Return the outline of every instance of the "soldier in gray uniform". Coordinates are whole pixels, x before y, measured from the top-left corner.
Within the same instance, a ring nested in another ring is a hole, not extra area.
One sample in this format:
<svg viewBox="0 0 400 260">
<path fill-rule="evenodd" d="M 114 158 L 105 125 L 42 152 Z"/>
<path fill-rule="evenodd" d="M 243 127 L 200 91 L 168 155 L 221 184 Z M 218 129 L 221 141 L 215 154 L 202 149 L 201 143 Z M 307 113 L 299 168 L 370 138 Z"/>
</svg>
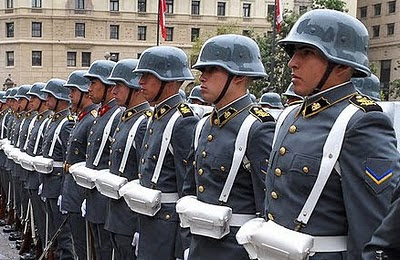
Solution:
<svg viewBox="0 0 400 260">
<path fill-rule="evenodd" d="M 265 108 L 279 109 L 283 109 L 283 106 L 281 98 L 278 93 L 270 92 L 266 93 L 265 93 L 261 96 L 259 104 L 260 105 Z"/>
<path fill-rule="evenodd" d="M 302 97 L 298 95 L 294 92 L 294 87 L 293 83 L 290 83 L 287 89 L 283 94 L 282 92 L 282 96 L 286 97 L 286 106 L 294 105 L 303 102 L 303 97 Z"/>
<path fill-rule="evenodd" d="M 107 80 L 116 62 L 106 60 L 99 60 L 92 63 L 88 71 L 84 76 L 91 80 L 89 87 L 89 96 L 93 103 L 102 105 L 98 111 L 98 115 L 94 121 L 89 133 L 87 148 L 86 167 L 97 170 L 106 169 L 109 167 L 109 157 L 110 153 L 111 139 L 114 133 L 121 115 L 121 110 L 113 97 L 112 90 L 114 82 Z M 89 221 L 94 237 L 94 243 L 96 255 L 96 259 L 105 260 L 111 259 L 112 251 L 112 247 L 109 233 L 104 228 L 104 224 L 106 219 L 107 203 L 108 199 L 99 193 L 96 189 L 87 190 L 86 199 L 86 220 Z"/>
<path fill-rule="evenodd" d="M 288 108 L 286 117 L 281 116 L 282 123 L 277 133 L 271 154 L 266 181 L 266 212 L 269 219 L 286 228 L 314 236 L 314 247 L 310 250 L 316 253 L 309 259 L 361 259 L 362 248 L 368 242 L 387 211 L 392 193 L 399 176 L 400 157 L 396 147 L 396 137 L 390 120 L 382 111 L 381 107 L 369 98 L 358 93 L 350 80 L 352 76 L 364 77 L 370 75 L 367 56 L 368 32 L 364 25 L 356 19 L 344 13 L 331 10 L 314 10 L 304 14 L 295 24 L 287 37 L 279 42 L 291 58 L 288 64 L 292 71 L 292 79 L 295 93 L 306 98 L 301 106 L 292 106 Z M 336 147 L 325 147 L 328 135 L 335 134 L 330 131 L 338 117 L 349 111 L 354 112 L 347 123 L 341 148 L 336 152 L 329 153 Z M 321 189 L 321 193 L 309 198 L 317 204 L 311 209 L 305 204 L 314 185 Z M 333 170 L 320 171 L 322 163 L 332 158 L 336 164 Z M 315 182 L 325 177 L 327 183 Z"/>
<path fill-rule="evenodd" d="M 69 138 L 64 167 L 66 173 L 63 184 L 62 191 L 61 210 L 68 212 L 68 221 L 71 227 L 71 231 L 74 249 L 78 259 L 87 259 L 86 236 L 85 220 L 81 214 L 81 208 L 84 198 L 84 188 L 77 185 L 69 171 L 69 167 L 76 163 L 86 161 L 86 155 L 87 141 L 90 129 L 97 115 L 97 105 L 93 104 L 89 96 L 88 91 L 90 80 L 83 76 L 87 71 L 83 70 L 79 70 L 71 73 L 64 87 L 70 88 L 70 94 L 72 110 L 77 114 L 77 121 L 72 130 Z"/>
<path fill-rule="evenodd" d="M 206 101 L 204 99 L 201 92 L 200 85 L 193 87 L 188 98 L 189 103 L 193 104 L 204 105 L 208 105 L 210 104 Z"/>
<path fill-rule="evenodd" d="M 65 157 L 68 139 L 74 123 L 74 118 L 71 116 L 68 108 L 70 100 L 69 96 L 70 90 L 63 86 L 67 81 L 59 79 L 50 79 L 42 91 L 48 94 L 46 101 L 48 108 L 55 112 L 45 132 L 43 142 L 42 149 L 44 158 L 49 158 L 53 159 L 53 169 L 51 173 L 46 174 L 42 174 L 43 187 L 41 196 L 45 198 L 46 210 L 49 220 L 49 238 L 51 238 L 62 224 L 66 216 L 60 213 L 58 203 L 64 177 L 63 170 L 63 164 Z M 73 253 L 70 227 L 67 223 L 63 228 L 54 246 L 56 248 L 55 257 L 58 259 L 70 259 L 74 257 Z"/>
<path fill-rule="evenodd" d="M 163 196 L 170 196 L 168 200 L 162 200 L 161 208 L 153 217 L 139 214 L 139 227 L 140 233 L 138 259 L 149 260 L 175 259 L 176 257 L 183 258 L 183 252 L 179 226 L 179 218 L 175 210 L 176 201 L 182 194 L 183 181 L 187 164 L 187 158 L 193 138 L 194 128 L 198 120 L 190 108 L 179 95 L 179 88 L 184 80 L 193 80 L 193 76 L 189 68 L 186 54 L 179 48 L 167 46 L 149 48 L 144 51 L 139 59 L 139 63 L 135 71 L 141 74 L 140 83 L 144 97 L 150 102 L 155 102 L 154 114 L 150 121 L 144 138 L 139 166 L 139 174 L 140 184 L 146 188 L 160 190 Z M 160 152 L 162 139 L 167 123 L 174 120 L 170 141 L 165 153 Z M 160 170 L 157 175 L 153 175 L 157 164 L 161 166 Z"/>
<path fill-rule="evenodd" d="M 211 115 L 200 122 L 204 121 L 202 128 L 195 130 L 198 137 L 198 145 L 189 160 L 191 167 L 185 183 L 186 188 L 191 187 L 192 191 L 186 191 L 197 196 L 197 200 L 211 205 L 227 206 L 231 208 L 233 215 L 229 234 L 219 239 L 209 237 L 205 235 L 193 234 L 189 252 L 189 259 L 249 259 L 243 247 L 236 242 L 235 235 L 240 226 L 248 220 L 263 215 L 265 194 L 263 185 L 275 127 L 275 119 L 261 107 L 254 104 L 247 92 L 248 85 L 254 80 L 266 77 L 265 69 L 260 59 L 260 53 L 257 44 L 249 38 L 241 35 L 224 35 L 211 38 L 203 45 L 197 63 L 192 67 L 201 71 L 201 91 L 205 100 L 216 105 Z M 247 137 L 242 156 L 236 157 L 235 146 L 239 135 L 239 131 L 244 125 L 249 126 L 248 131 L 243 135 Z M 230 192 L 222 196 L 223 190 L 226 185 L 231 185 Z M 236 176 L 229 182 L 228 176 Z M 189 180 L 193 182 L 193 177 L 196 183 L 188 184 Z"/>
<path fill-rule="evenodd" d="M 109 80 L 116 82 L 112 92 L 118 105 L 126 108 L 121 118 L 113 138 L 110 153 L 110 172 L 119 176 L 127 178 L 128 182 L 138 178 L 138 166 L 140 158 L 140 149 L 146 129 L 148 119 L 152 114 L 149 103 L 144 98 L 138 81 L 140 77 L 132 71 L 136 68 L 138 60 L 130 59 L 126 59 L 118 62 L 114 67 Z M 110 232 L 111 240 L 114 250 L 114 255 L 115 259 L 136 259 L 135 254 L 135 249 L 132 245 L 134 234 L 138 232 L 138 221 L 137 214 L 132 211 L 125 202 L 123 198 L 116 200 L 110 198 L 105 225 L 105 229 Z M 130 136 L 133 130 L 135 134 L 132 140 Z"/>
<path fill-rule="evenodd" d="M 372 74 L 368 77 L 360 78 L 352 78 L 351 80 L 359 92 L 370 97 L 371 98 L 376 101 L 380 101 L 380 88 L 381 88 L 379 79 L 376 75 Z"/>
<path fill-rule="evenodd" d="M 38 82 L 33 84 L 31 88 L 27 94 L 30 96 L 30 103 L 31 109 L 37 111 L 38 114 L 33 127 L 29 133 L 27 146 L 25 152 L 31 156 L 37 156 L 42 155 L 42 146 L 44 133 L 51 119 L 52 111 L 48 109 L 46 102 L 47 94 L 41 91 L 47 83 Z M 46 239 L 45 234 L 46 234 L 45 217 L 46 219 L 45 205 L 38 194 L 39 190 L 39 186 L 41 182 L 39 178 L 40 174 L 33 170 L 27 172 L 27 178 L 25 184 L 25 188 L 31 201 L 33 209 L 35 223 L 38 230 L 38 236 L 41 240 L 36 243 L 40 243 L 40 247 L 44 248 L 44 243 Z"/>
</svg>

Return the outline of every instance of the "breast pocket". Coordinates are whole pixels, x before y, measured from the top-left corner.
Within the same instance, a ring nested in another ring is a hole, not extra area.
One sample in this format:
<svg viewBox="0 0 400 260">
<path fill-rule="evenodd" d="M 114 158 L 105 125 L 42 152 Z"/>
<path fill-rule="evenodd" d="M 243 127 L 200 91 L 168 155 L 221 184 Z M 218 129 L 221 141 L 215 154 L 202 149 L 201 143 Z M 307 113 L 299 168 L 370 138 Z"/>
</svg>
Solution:
<svg viewBox="0 0 400 260">
<path fill-rule="evenodd" d="M 293 158 L 289 172 L 289 176 L 287 177 L 292 179 L 292 183 L 296 185 L 293 185 L 299 187 L 302 189 L 311 190 L 315 182 L 318 175 L 319 170 L 321 161 L 320 158 L 307 155 L 295 154 Z"/>
</svg>

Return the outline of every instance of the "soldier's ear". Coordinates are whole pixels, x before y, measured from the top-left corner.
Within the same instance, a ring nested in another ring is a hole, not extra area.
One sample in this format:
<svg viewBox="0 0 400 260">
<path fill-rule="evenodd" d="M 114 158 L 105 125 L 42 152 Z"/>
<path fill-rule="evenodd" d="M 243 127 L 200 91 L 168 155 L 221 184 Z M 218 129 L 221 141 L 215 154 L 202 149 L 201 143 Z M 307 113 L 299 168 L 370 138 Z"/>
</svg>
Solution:
<svg viewBox="0 0 400 260">
<path fill-rule="evenodd" d="M 243 82 L 247 82 L 247 77 L 245 76 L 234 76 L 233 81 L 237 84 L 239 84 Z"/>
</svg>

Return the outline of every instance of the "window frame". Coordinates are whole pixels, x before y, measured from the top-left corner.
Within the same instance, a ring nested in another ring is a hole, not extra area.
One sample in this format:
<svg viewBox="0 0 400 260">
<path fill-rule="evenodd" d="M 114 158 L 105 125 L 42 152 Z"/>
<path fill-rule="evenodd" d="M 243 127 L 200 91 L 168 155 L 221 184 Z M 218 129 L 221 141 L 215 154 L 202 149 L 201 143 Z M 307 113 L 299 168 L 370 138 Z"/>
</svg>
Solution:
<svg viewBox="0 0 400 260">
<path fill-rule="evenodd" d="M 43 56 L 42 51 L 32 51 L 31 60 L 32 67 L 40 67 L 42 66 Z M 36 65 L 35 61 L 39 61 L 38 62 Z M 39 55 L 36 57 L 34 57 L 34 55 Z"/>
<path fill-rule="evenodd" d="M 118 12 L 119 10 L 119 0 L 110 0 L 110 11 Z"/>
<path fill-rule="evenodd" d="M 75 37 L 78 38 L 85 38 L 86 36 L 86 24 L 84 23 L 75 23 Z M 79 26 L 80 26 L 83 25 L 80 29 Z"/>
<path fill-rule="evenodd" d="M 39 38 L 43 36 L 42 29 L 43 31 L 42 22 L 32 22 L 31 25 L 31 37 Z M 36 27 L 37 26 L 39 27 Z"/>
<path fill-rule="evenodd" d="M 15 37 L 15 26 L 14 22 L 6 22 L 6 38 L 11 38 Z"/>
<path fill-rule="evenodd" d="M 31 3 L 31 7 L 34 8 L 42 8 L 42 0 L 32 0 Z"/>
<path fill-rule="evenodd" d="M 373 26 L 372 27 L 372 36 L 373 38 L 377 38 L 380 37 L 380 25 L 375 25 Z"/>
<path fill-rule="evenodd" d="M 251 3 L 243 3 L 243 17 L 248 18 L 252 17 L 251 16 Z"/>
<path fill-rule="evenodd" d="M 91 63 L 91 52 L 82 52 L 81 55 L 81 66 L 84 67 L 90 67 Z M 86 61 L 87 57 L 89 58 L 88 62 Z"/>
<path fill-rule="evenodd" d="M 138 28 L 138 34 L 137 36 L 138 40 L 142 41 L 146 41 L 147 37 L 147 26 L 139 25 Z"/>
<path fill-rule="evenodd" d="M 191 15 L 200 15 L 200 0 L 192 0 L 191 7 Z M 195 3 L 197 4 L 194 4 Z"/>
<path fill-rule="evenodd" d="M 224 2 L 218 1 L 217 4 L 217 16 L 226 16 L 226 2 Z"/>
<path fill-rule="evenodd" d="M 380 16 L 382 12 L 382 5 L 381 3 L 378 3 L 373 5 L 374 7 L 374 16 Z"/>
<path fill-rule="evenodd" d="M 366 18 L 368 15 L 368 6 L 363 6 L 359 8 L 360 12 L 360 18 Z"/>
<path fill-rule="evenodd" d="M 166 0 L 166 12 L 164 13 L 169 14 L 173 14 L 174 12 L 174 0 Z"/>
<path fill-rule="evenodd" d="M 15 56 L 14 51 L 6 51 L 5 58 L 6 56 L 6 67 L 11 67 L 15 66 Z M 12 56 L 12 59 L 9 58 Z"/>
<path fill-rule="evenodd" d="M 147 0 L 138 0 L 138 12 L 142 13 L 146 13 L 147 11 Z"/>
<path fill-rule="evenodd" d="M 191 30 L 191 42 L 195 42 L 200 36 L 200 28 L 196 27 L 192 27 Z M 197 33 L 194 33 L 195 32 Z"/>
<path fill-rule="evenodd" d="M 166 40 L 164 41 L 173 41 L 174 31 L 174 27 L 166 27 Z"/>
<path fill-rule="evenodd" d="M 85 0 L 75 0 L 75 9 L 78 10 L 84 10 L 85 8 Z"/>
<path fill-rule="evenodd" d="M 387 36 L 393 36 L 395 32 L 395 23 L 388 23 L 387 25 L 386 23 L 387 29 Z"/>
<path fill-rule="evenodd" d="M 67 51 L 67 67 L 76 67 L 77 61 L 77 52 L 75 51 Z"/>
<path fill-rule="evenodd" d="M 119 40 L 119 25 L 112 24 L 114 25 L 110 25 L 110 39 L 117 40 Z M 115 29 L 117 30 L 112 30 Z"/>
</svg>

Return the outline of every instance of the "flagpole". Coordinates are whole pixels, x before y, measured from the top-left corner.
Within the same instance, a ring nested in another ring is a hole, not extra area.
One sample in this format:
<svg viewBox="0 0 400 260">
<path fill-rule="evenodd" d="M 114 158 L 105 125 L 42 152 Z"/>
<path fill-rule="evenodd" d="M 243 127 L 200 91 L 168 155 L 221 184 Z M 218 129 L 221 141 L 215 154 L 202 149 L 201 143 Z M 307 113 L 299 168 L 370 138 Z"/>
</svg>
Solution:
<svg viewBox="0 0 400 260">
<path fill-rule="evenodd" d="M 275 68 L 275 57 L 276 47 L 275 49 L 276 41 L 276 24 L 277 20 L 276 18 L 277 4 L 277 0 L 274 1 L 274 6 L 273 25 L 272 46 L 271 65 L 271 66 L 269 78 L 270 80 L 270 86 L 273 86 L 274 90 L 275 91 L 276 91 L 275 80 L 275 72 L 274 74 Z"/>
<path fill-rule="evenodd" d="M 160 8 L 161 2 L 162 1 L 158 0 L 158 5 L 157 20 L 157 46 L 159 46 L 160 42 L 159 32 L 160 30 Z"/>
</svg>

